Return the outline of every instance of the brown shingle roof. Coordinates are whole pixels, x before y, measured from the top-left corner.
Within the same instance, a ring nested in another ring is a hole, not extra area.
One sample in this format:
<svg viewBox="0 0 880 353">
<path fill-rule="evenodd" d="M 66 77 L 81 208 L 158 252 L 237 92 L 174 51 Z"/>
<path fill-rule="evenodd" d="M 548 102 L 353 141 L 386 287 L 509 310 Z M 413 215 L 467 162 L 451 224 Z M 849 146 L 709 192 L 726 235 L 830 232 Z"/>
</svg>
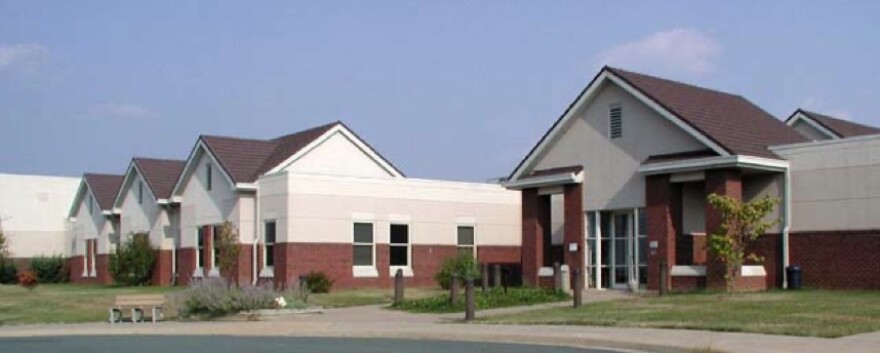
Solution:
<svg viewBox="0 0 880 353">
<path fill-rule="evenodd" d="M 805 138 L 779 120 L 741 96 L 699 87 L 669 80 L 609 67 L 607 69 L 677 116 L 712 140 L 731 154 L 773 158 L 780 158 L 767 149 L 768 146 L 808 141 Z"/>
<path fill-rule="evenodd" d="M 177 160 L 158 159 L 146 158 L 134 158 L 133 162 L 141 172 L 148 185 L 158 199 L 166 199 L 170 197 L 174 187 L 185 165 L 185 161 Z"/>
<path fill-rule="evenodd" d="M 89 173 L 85 173 L 84 178 L 95 197 L 98 204 L 102 210 L 108 210 L 112 209 L 116 197 L 124 178 L 122 175 L 97 174 Z"/>
<path fill-rule="evenodd" d="M 268 140 L 235 138 L 236 137 L 206 136 L 199 136 L 234 182 L 243 182 L 248 183 L 256 181 L 258 177 L 284 161 L 337 125 L 345 126 L 339 121 Z"/>
<path fill-rule="evenodd" d="M 880 128 L 861 124 L 821 114 L 800 109 L 798 111 L 802 113 L 816 122 L 843 138 L 866 135 L 880 134 Z"/>
</svg>

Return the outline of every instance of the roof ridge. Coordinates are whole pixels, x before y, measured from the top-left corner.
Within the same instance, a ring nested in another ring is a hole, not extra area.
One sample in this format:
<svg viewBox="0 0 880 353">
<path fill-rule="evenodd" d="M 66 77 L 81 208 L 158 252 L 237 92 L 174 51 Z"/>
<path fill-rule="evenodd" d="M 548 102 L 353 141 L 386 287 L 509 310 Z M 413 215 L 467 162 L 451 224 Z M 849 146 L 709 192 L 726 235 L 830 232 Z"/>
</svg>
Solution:
<svg viewBox="0 0 880 353">
<path fill-rule="evenodd" d="M 730 96 L 737 97 L 745 99 L 743 95 L 737 93 L 733 93 L 711 88 L 700 86 L 693 84 L 671 79 L 661 77 L 643 73 L 628 70 L 614 67 L 606 65 L 605 68 L 613 72 L 617 71 L 625 73 L 643 76 L 658 80 L 664 81 L 687 87 L 725 95 Z"/>
<path fill-rule="evenodd" d="M 334 126 L 339 125 L 345 125 L 340 121 L 338 120 L 333 122 L 309 128 L 295 132 L 280 136 L 279 136 L 267 141 L 281 141 L 286 138 L 294 135 L 298 135 L 306 133 L 324 129 L 328 129 Z"/>
</svg>

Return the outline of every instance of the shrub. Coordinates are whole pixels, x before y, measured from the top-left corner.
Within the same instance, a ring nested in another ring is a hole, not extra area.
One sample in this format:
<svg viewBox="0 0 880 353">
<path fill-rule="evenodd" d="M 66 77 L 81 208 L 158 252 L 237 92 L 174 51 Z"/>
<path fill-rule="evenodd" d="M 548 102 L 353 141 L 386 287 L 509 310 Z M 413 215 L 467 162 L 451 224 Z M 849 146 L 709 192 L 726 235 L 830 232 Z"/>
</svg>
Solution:
<svg viewBox="0 0 880 353">
<path fill-rule="evenodd" d="M 311 293 L 328 293 L 333 285 L 334 281 L 329 278 L 325 273 L 312 271 L 307 274 L 305 279 L 306 281 L 306 289 Z"/>
<path fill-rule="evenodd" d="M 151 245 L 147 234 L 142 233 L 138 234 L 134 234 L 119 246 L 115 254 L 111 254 L 109 264 L 109 270 L 116 283 L 128 286 L 133 286 L 144 285 L 149 283 L 157 256 L 157 250 Z"/>
<path fill-rule="evenodd" d="M 257 310 L 276 308 L 275 298 L 285 296 L 274 290 L 271 285 L 249 286 L 232 286 L 224 278 L 211 278 L 194 282 L 186 289 L 175 297 L 179 315 L 184 318 L 199 317 L 211 318 L 243 312 L 252 313 Z M 288 307 L 300 305 L 287 297 Z"/>
<path fill-rule="evenodd" d="M 571 298 L 567 293 L 551 289 L 519 287 L 513 287 L 506 292 L 502 289 L 494 288 L 485 293 L 479 290 L 475 291 L 475 305 L 477 310 L 516 306 L 532 305 L 542 303 L 563 301 Z M 422 299 L 408 300 L 392 305 L 394 309 L 420 313 L 444 313 L 461 312 L 465 310 L 464 300 L 460 300 L 453 305 L 449 300 L 449 296 L 445 294 Z"/>
<path fill-rule="evenodd" d="M 454 275 L 461 279 L 468 278 L 480 278 L 481 274 L 478 267 L 476 260 L 471 254 L 459 254 L 459 255 L 445 259 L 442 264 L 440 270 L 436 273 L 434 277 L 438 284 L 444 289 L 449 289 L 452 276 Z"/>
<path fill-rule="evenodd" d="M 33 272 L 28 270 L 23 272 L 18 275 L 18 281 L 19 285 L 31 291 L 32 291 L 38 286 L 39 282 L 38 276 Z"/>
<path fill-rule="evenodd" d="M 232 274 L 238 264 L 241 249 L 239 246 L 239 233 L 237 228 L 230 222 L 226 221 L 216 228 L 217 233 L 214 238 L 215 244 L 219 252 L 218 261 L 217 265 L 221 273 L 227 276 L 230 280 L 234 280 Z"/>
<path fill-rule="evenodd" d="M 68 271 L 65 259 L 60 255 L 56 255 L 52 256 L 39 256 L 32 259 L 30 263 L 30 271 L 36 276 L 40 283 L 60 283 L 67 282 L 69 278 L 69 271 Z"/>
<path fill-rule="evenodd" d="M 4 232 L 2 226 L 2 220 L 0 220 L 0 260 L 5 260 L 9 255 L 9 241 Z"/>
<path fill-rule="evenodd" d="M 18 280 L 18 276 L 17 269 L 13 261 L 6 259 L 0 259 L 0 284 L 16 284 Z"/>
</svg>

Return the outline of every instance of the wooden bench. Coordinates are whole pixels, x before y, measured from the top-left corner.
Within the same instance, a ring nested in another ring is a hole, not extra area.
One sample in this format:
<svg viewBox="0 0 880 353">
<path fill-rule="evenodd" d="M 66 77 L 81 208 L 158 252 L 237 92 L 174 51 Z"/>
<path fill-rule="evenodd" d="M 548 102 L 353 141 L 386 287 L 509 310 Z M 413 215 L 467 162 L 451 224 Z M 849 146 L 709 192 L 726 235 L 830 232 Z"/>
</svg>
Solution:
<svg viewBox="0 0 880 353">
<path fill-rule="evenodd" d="M 114 306 L 109 309 L 109 320 L 111 324 L 118 322 L 122 322 L 125 312 L 130 311 L 132 323 L 142 322 L 145 312 L 151 313 L 151 319 L 154 324 L 164 316 L 165 297 L 161 294 L 153 295 L 145 294 L 147 295 L 119 295 L 115 297 Z"/>
</svg>

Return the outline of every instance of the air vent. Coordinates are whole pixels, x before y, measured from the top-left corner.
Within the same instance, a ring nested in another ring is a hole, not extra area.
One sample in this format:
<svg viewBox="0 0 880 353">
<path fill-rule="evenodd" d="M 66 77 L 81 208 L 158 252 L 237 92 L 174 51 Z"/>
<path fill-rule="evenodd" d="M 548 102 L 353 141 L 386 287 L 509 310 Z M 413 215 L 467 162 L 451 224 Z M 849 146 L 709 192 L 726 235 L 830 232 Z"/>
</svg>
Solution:
<svg viewBox="0 0 880 353">
<path fill-rule="evenodd" d="M 616 105 L 610 107 L 609 111 L 610 129 L 610 138 L 614 139 L 622 137 L 622 111 L 620 106 Z"/>
</svg>

